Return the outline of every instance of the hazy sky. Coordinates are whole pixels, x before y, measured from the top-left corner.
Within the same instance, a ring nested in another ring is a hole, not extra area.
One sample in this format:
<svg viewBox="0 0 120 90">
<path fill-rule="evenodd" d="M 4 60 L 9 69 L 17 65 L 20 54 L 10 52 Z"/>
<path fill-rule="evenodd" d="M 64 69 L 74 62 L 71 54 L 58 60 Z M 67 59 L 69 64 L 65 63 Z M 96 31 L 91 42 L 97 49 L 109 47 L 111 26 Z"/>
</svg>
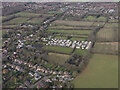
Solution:
<svg viewBox="0 0 120 90">
<path fill-rule="evenodd" d="M 63 1 L 68 2 L 119 2 L 120 0 L 0 0 L 0 1 L 5 2 L 65 2 Z"/>
</svg>

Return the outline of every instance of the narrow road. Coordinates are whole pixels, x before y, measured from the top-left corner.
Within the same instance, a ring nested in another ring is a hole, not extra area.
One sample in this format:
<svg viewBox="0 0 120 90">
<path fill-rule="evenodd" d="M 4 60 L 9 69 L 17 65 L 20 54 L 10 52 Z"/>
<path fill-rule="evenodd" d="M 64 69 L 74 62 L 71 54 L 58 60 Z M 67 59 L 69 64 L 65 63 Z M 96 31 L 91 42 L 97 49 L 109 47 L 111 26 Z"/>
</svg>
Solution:
<svg viewBox="0 0 120 90">
<path fill-rule="evenodd" d="M 50 76 L 45 76 L 37 82 L 33 85 L 32 85 L 28 88 L 33 88 L 38 85 L 41 81 L 47 79 L 45 78 L 50 78 Z M 44 84 L 43 88 L 45 86 Z"/>
</svg>

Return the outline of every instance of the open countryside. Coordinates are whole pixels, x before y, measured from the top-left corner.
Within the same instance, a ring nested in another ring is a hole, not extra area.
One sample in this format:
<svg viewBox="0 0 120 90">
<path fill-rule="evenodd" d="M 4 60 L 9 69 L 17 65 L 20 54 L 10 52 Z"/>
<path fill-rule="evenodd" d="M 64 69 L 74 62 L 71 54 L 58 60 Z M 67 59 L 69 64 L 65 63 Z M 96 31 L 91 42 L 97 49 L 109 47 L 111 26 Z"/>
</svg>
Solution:
<svg viewBox="0 0 120 90">
<path fill-rule="evenodd" d="M 98 3 L 100 2 L 83 2 L 85 3 L 77 2 L 72 3 L 70 2 L 20 2 L 22 3 L 16 2 L 2 2 L 2 36 L 1 43 L 2 49 L 0 50 L 2 53 L 2 84 L 3 89 L 6 88 L 18 89 L 19 88 L 34 88 L 38 89 L 45 88 L 55 89 L 59 88 L 64 89 L 62 88 L 67 88 L 71 89 L 76 88 L 118 88 L 118 17 L 118 3 L 114 2 L 109 3 L 109 2 L 104 3 L 104 2 Z"/>
<path fill-rule="evenodd" d="M 98 54 L 94 54 L 92 58 L 91 58 L 89 63 L 85 70 L 78 76 L 75 78 L 76 79 L 71 82 L 74 83 L 75 83 L 75 87 L 78 88 L 94 88 L 92 87 L 97 88 L 117 88 L 118 86 L 118 82 L 117 84 L 118 80 L 118 57 L 113 55 L 108 55 Z"/>
</svg>

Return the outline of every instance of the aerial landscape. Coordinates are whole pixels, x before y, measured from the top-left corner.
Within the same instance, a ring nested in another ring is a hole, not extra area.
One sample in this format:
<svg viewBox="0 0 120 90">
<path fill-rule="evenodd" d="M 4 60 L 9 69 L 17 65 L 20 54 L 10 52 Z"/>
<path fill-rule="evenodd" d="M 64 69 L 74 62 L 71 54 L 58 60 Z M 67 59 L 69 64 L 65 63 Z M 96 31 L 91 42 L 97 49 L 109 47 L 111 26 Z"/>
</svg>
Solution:
<svg viewBox="0 0 120 90">
<path fill-rule="evenodd" d="M 14 89 L 21 88 L 54 88 L 52 89 L 59 88 L 118 88 L 118 17 L 119 19 L 118 12 L 118 3 L 114 2 L 2 2 L 2 36 L 0 44 L 2 44 L 2 49 L 0 49 L 0 53 L 2 53 L 2 88 L 16 88 Z"/>
</svg>

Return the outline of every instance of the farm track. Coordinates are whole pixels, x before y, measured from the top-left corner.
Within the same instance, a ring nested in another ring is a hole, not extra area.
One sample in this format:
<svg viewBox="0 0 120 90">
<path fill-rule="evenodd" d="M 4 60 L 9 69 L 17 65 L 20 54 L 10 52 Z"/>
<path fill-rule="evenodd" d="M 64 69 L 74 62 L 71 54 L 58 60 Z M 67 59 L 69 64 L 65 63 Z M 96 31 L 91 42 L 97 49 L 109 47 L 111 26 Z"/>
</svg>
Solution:
<svg viewBox="0 0 120 90">
<path fill-rule="evenodd" d="M 104 23 L 106 21 L 94 21 L 86 20 L 88 21 L 84 20 L 80 20 L 80 21 L 89 22 L 99 22 L 97 23 L 102 22 Z M 117 22 L 106 22 L 109 23 L 119 23 Z"/>
<path fill-rule="evenodd" d="M 59 28 L 52 28 L 48 30 L 57 30 L 55 29 L 60 30 L 94 30 L 92 29 L 71 29 Z"/>
<path fill-rule="evenodd" d="M 95 26 L 85 26 L 75 25 L 77 26 L 73 25 L 66 25 L 64 24 L 64 26 L 68 26 L 75 27 L 89 27 L 87 28 L 92 27 L 97 27 Z M 63 25 L 63 24 L 59 24 L 55 26 Z"/>
<path fill-rule="evenodd" d="M 77 36 L 72 36 L 72 38 L 86 38 L 87 40 L 87 37 L 83 37 Z M 56 36 L 61 36 L 59 35 L 53 35 Z M 63 37 L 67 37 L 69 36 L 65 36 Z"/>
<path fill-rule="evenodd" d="M 88 36 L 90 34 L 79 34 L 75 33 L 77 34 L 73 34 L 67 33 L 68 34 L 66 35 L 67 34 L 65 33 L 60 33 L 62 34 L 61 37 L 62 35 L 65 36 L 65 35 L 68 36 L 69 35 L 73 36 L 71 35 L 83 35 Z"/>
</svg>

